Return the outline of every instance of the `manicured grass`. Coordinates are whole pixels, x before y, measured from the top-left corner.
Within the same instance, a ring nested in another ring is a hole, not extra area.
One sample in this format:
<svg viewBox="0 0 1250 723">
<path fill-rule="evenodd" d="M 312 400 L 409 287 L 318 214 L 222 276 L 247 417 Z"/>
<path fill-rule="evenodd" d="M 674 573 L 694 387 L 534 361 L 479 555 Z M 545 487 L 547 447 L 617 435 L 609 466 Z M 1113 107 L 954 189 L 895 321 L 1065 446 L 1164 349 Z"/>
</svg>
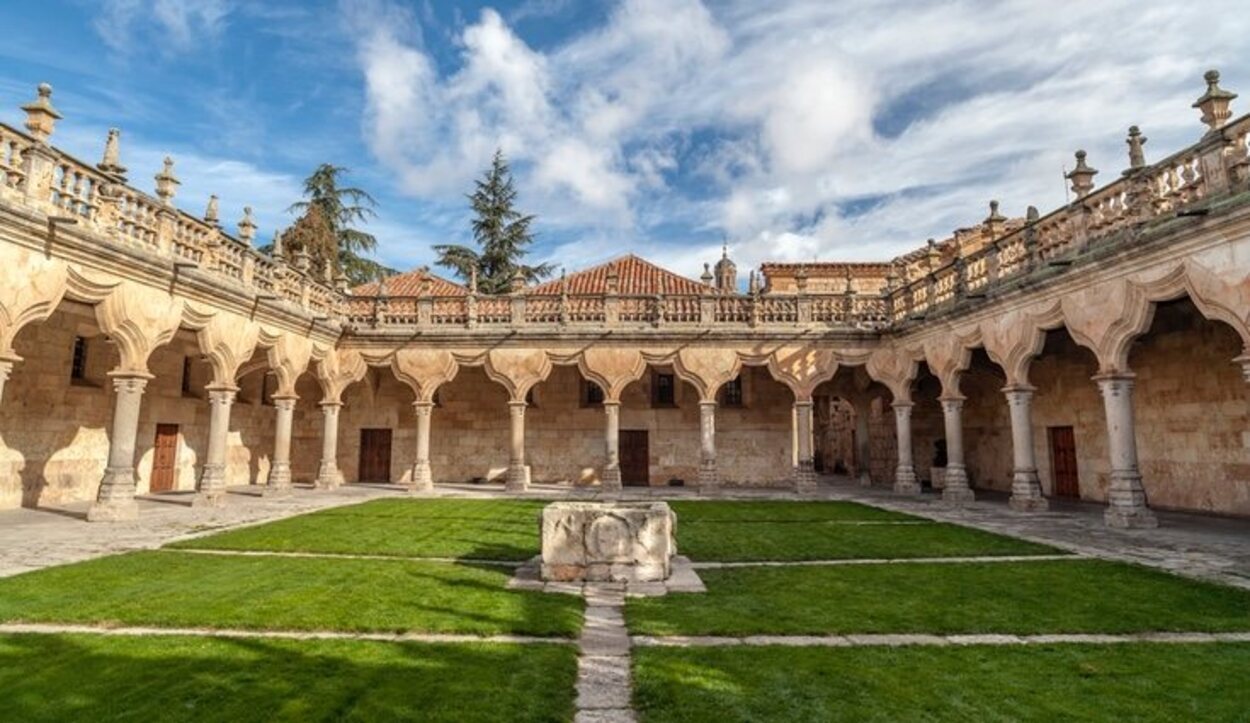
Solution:
<svg viewBox="0 0 1250 723">
<path fill-rule="evenodd" d="M 848 502 L 724 502 L 671 502 L 677 516 L 678 550 L 695 561 L 780 561 L 867 558 L 901 558 L 991 555 L 1057 554 L 1062 551 L 1042 545 L 950 524 L 928 522 L 911 516 Z M 922 524 L 890 525 L 854 525 L 847 522 L 918 522 Z"/>
<path fill-rule="evenodd" d="M 577 649 L 570 645 L 437 645 L 335 641 L 231 640 L 196 637 L 113 637 L 89 635 L 0 635 L 0 720 L 33 723 L 45 721 L 217 721 L 232 723 L 250 721 L 566 721 L 572 718 Z"/>
<path fill-rule="evenodd" d="M 1191 631 L 1250 630 L 1250 592 L 1182 578 L 1150 569 L 1105 561 L 1073 560 L 1011 563 L 899 564 L 699 570 L 709 592 L 628 600 L 626 613 L 631 632 L 660 635 L 832 634 L 849 633 L 999 633 Z"/>
<path fill-rule="evenodd" d="M 634 700 L 644 722 L 809 721 L 1245 721 L 1250 719 L 1250 686 L 1246 685 L 1250 661 L 1250 644 L 1127 644 L 1102 646 L 1082 645 L 1012 647 L 898 648 L 866 648 L 846 649 L 755 647 L 747 649 L 634 649 Z"/>
<path fill-rule="evenodd" d="M 583 600 L 572 596 L 505 590 L 511 568 L 407 561 L 232 556 L 157 551 L 140 552 L 38 571 L 0 580 L 0 620 L 96 623 L 229 628 L 308 629 L 489 634 L 515 633 L 548 636 L 575 636 L 580 629 Z"/>
<path fill-rule="evenodd" d="M 538 501 L 497 500 L 420 500 L 386 499 L 332 509 L 173 544 L 175 548 L 325 552 L 424 557 L 445 557 L 500 560 L 523 560 L 538 554 L 540 547 L 538 515 L 545 503 Z"/>
</svg>

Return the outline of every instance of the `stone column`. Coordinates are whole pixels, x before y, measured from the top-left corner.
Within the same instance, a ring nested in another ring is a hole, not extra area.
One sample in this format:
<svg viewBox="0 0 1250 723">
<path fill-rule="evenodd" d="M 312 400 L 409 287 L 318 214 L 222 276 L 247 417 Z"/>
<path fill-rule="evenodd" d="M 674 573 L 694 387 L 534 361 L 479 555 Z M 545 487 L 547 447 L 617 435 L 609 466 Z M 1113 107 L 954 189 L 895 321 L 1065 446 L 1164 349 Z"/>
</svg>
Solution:
<svg viewBox="0 0 1250 723">
<path fill-rule="evenodd" d="M 138 517 L 138 506 L 134 499 L 136 486 L 135 457 L 137 431 L 143 392 L 150 377 L 146 375 L 118 375 L 113 377 L 115 400 L 107 466 L 99 488 L 96 502 L 89 508 L 87 517 L 88 521 L 114 521 L 134 519 Z"/>
<path fill-rule="evenodd" d="M 870 463 L 869 421 L 871 408 L 870 404 L 866 403 L 861 406 L 856 406 L 854 410 L 856 417 L 855 435 L 856 447 L 855 451 L 856 465 L 860 486 L 872 486 Z"/>
<path fill-rule="evenodd" d="M 945 472 L 945 484 L 942 497 L 943 501 L 954 504 L 960 504 L 973 501 L 974 494 L 969 485 L 964 455 L 962 429 L 962 410 L 964 399 L 960 397 L 944 397 L 939 400 L 943 408 L 947 455 L 947 466 Z"/>
<path fill-rule="evenodd" d="M 1048 500 L 1043 496 L 1037 471 L 1033 442 L 1033 431 L 1031 419 L 1031 403 L 1035 389 L 1026 385 L 1014 385 L 1004 388 L 1010 412 L 1013 446 L 1013 471 L 1012 492 L 1009 502 L 1010 508 L 1019 511 L 1043 511 L 1048 509 Z"/>
<path fill-rule="evenodd" d="M 343 484 L 343 476 L 337 464 L 337 443 L 339 414 L 343 403 L 336 401 L 325 401 L 320 403 L 323 414 L 323 447 L 316 485 L 317 489 L 333 489 Z"/>
<path fill-rule="evenodd" d="M 530 472 L 525 462 L 525 434 L 524 419 L 527 403 L 523 401 L 509 401 L 510 419 L 510 455 L 506 481 L 506 490 L 514 492 L 522 492 L 528 489 L 530 481 Z"/>
<path fill-rule="evenodd" d="M 606 457 L 601 480 L 602 489 L 606 492 L 619 492 L 622 488 L 622 482 L 619 455 L 619 424 L 620 402 L 612 400 L 604 400 L 603 405 L 605 416 L 605 447 Z"/>
<path fill-rule="evenodd" d="M 198 507 L 219 507 L 225 505 L 226 485 L 226 455 L 230 413 L 237 391 L 237 387 L 208 387 L 210 406 L 209 438 L 206 457 L 201 472 L 197 493 L 191 505 Z"/>
<path fill-rule="evenodd" d="M 1157 527 L 1157 519 L 1148 506 L 1138 466 L 1132 398 L 1134 375 L 1127 373 L 1100 375 L 1095 377 L 1103 397 L 1106 416 L 1111 467 L 1108 503 L 1104 516 L 1106 524 L 1113 527 Z"/>
<path fill-rule="evenodd" d="M 719 488 L 719 478 L 717 468 L 715 441 L 715 419 L 716 401 L 700 401 L 700 439 L 701 443 L 698 473 L 698 481 L 700 489 L 713 490 Z"/>
<path fill-rule="evenodd" d="M 411 486 L 414 492 L 432 491 L 433 483 L 429 459 L 430 447 L 430 427 L 432 411 L 434 406 L 433 401 L 425 401 L 417 400 L 414 404 L 416 419 L 416 455 L 411 476 Z"/>
<path fill-rule="evenodd" d="M 274 452 L 270 468 L 266 487 L 262 492 L 266 495 L 283 495 L 290 494 L 292 487 L 292 481 L 290 465 L 290 448 L 294 411 L 297 398 L 292 396 L 289 397 L 274 397 L 273 401 L 276 409 L 275 438 Z"/>
<path fill-rule="evenodd" d="M 921 488 L 915 473 L 913 455 L 911 416 L 913 405 L 910 401 L 904 402 L 895 401 L 892 405 L 895 412 L 898 462 L 893 490 L 899 494 L 920 494 Z"/>
<path fill-rule="evenodd" d="M 816 479 L 812 443 L 813 409 L 813 401 L 809 399 L 796 401 L 794 407 L 795 438 L 797 446 L 797 464 L 795 472 L 795 491 L 801 493 L 813 492 L 816 488 Z"/>
<path fill-rule="evenodd" d="M 0 401 L 2 401 L 5 384 L 11 373 L 15 360 L 0 358 Z"/>
</svg>

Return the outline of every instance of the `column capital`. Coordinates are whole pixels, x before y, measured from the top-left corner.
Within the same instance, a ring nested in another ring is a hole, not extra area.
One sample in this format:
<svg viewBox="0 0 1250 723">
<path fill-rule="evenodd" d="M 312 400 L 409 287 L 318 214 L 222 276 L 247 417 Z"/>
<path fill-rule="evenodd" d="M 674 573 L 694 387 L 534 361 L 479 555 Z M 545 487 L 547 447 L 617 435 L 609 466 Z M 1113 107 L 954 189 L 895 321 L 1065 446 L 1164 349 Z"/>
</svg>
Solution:
<svg viewBox="0 0 1250 723">
<path fill-rule="evenodd" d="M 272 399 L 274 407 L 280 410 L 289 411 L 294 410 L 299 397 L 292 395 L 273 396 Z"/>
<path fill-rule="evenodd" d="M 709 400 L 701 399 L 698 403 L 701 409 L 705 409 L 709 408 L 714 409 L 716 408 L 718 404 L 716 400 Z"/>
<path fill-rule="evenodd" d="M 517 409 L 524 410 L 528 406 L 528 402 L 524 400 L 509 400 L 507 404 L 512 409 Z"/>
<path fill-rule="evenodd" d="M 895 401 L 890 404 L 892 408 L 897 411 L 905 409 L 910 411 L 915 406 L 915 402 L 908 400 L 902 401 Z"/>
<path fill-rule="evenodd" d="M 606 408 L 610 407 L 617 408 L 621 407 L 622 402 L 618 399 L 604 399 L 601 404 Z"/>
<path fill-rule="evenodd" d="M 1036 391 L 1036 387 L 1025 383 L 1013 383 L 1005 386 L 1000 390 L 1009 396 L 1013 394 L 1022 393 L 1032 394 Z"/>
<path fill-rule="evenodd" d="M 811 398 L 802 400 L 796 399 L 794 403 L 794 407 L 799 408 L 803 407 L 810 408 L 814 406 L 814 402 Z"/>
<path fill-rule="evenodd" d="M 110 374 L 113 384 L 114 390 L 119 393 L 142 393 L 145 389 L 148 382 L 152 378 L 152 375 Z"/>
<path fill-rule="evenodd" d="M 952 403 L 958 403 L 962 404 L 966 399 L 964 395 L 942 395 L 936 400 L 943 404 Z"/>
<path fill-rule="evenodd" d="M 318 405 L 323 411 L 327 412 L 331 410 L 337 411 L 344 406 L 343 402 L 336 400 L 319 401 Z"/>
<path fill-rule="evenodd" d="M 1250 348 L 1248 348 L 1240 355 L 1234 358 L 1232 361 L 1240 366 L 1241 366 L 1244 377 L 1247 382 L 1250 383 Z M 0 360 L 4 360 L 1 356 Z"/>
<path fill-rule="evenodd" d="M 1115 371 L 1101 372 L 1090 378 L 1097 383 L 1101 384 L 1105 382 L 1125 382 L 1132 383 L 1135 379 L 1137 375 L 1131 371 L 1123 370 L 1113 370 Z"/>
</svg>

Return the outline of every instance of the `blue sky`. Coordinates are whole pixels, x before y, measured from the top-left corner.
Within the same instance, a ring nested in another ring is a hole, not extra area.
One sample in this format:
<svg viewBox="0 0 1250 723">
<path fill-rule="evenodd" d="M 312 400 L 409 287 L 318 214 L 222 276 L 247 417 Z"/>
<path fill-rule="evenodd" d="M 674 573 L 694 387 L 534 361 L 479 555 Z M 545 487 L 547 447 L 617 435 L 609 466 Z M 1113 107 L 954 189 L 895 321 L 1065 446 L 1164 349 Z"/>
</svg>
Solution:
<svg viewBox="0 0 1250 723">
<path fill-rule="evenodd" d="M 0 117 L 16 126 L 37 82 L 53 83 L 55 103 L 64 115 L 53 142 L 94 163 L 109 127 L 119 127 L 132 183 L 148 190 L 165 154 L 177 160 L 180 206 L 199 214 L 210 192 L 221 196 L 224 219 L 238 219 L 245 204 L 254 206 L 264 240 L 292 220 L 284 208 L 298 197 L 301 178 L 321 161 L 344 165 L 379 202 L 379 218 L 367 228 L 379 237 L 381 261 L 402 269 L 432 262 L 431 244 L 470 241 L 464 195 L 498 146 L 514 160 L 524 210 L 538 214 L 535 257 L 575 269 L 631 250 L 695 277 L 726 241 L 742 269 L 766 260 L 884 259 L 983 219 L 991 197 L 1013 216 L 1032 203 L 1045 211 L 1065 201 L 1061 173 L 1076 148 L 1085 148 L 1105 183 L 1126 166 L 1124 130 L 1137 123 L 1148 137 L 1147 158 L 1156 158 L 1198 139 L 1202 128 L 1189 104 L 1202 92 L 1201 73 L 1210 66 L 1223 70 L 1225 88 L 1250 92 L 1250 19 L 1238 3 L 1105 0 L 1079 3 L 1027 2 L 838 2 L 834 0 L 522 0 L 517 2 L 174 0 L 48 0 L 0 5 Z"/>
</svg>

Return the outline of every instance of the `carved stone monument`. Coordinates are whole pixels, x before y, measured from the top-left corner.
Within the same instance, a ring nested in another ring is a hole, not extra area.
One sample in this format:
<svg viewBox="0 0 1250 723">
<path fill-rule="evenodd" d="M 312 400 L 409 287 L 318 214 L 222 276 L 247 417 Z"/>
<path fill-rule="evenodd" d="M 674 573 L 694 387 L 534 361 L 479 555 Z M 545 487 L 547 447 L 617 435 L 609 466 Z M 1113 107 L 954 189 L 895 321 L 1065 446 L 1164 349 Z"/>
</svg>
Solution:
<svg viewBox="0 0 1250 723">
<path fill-rule="evenodd" d="M 676 518 L 666 502 L 619 503 L 557 502 L 545 507 L 542 514 L 542 579 L 550 581 L 575 581 L 658 582 L 668 579 L 672 571 L 671 560 L 676 551 L 674 538 Z"/>
</svg>

